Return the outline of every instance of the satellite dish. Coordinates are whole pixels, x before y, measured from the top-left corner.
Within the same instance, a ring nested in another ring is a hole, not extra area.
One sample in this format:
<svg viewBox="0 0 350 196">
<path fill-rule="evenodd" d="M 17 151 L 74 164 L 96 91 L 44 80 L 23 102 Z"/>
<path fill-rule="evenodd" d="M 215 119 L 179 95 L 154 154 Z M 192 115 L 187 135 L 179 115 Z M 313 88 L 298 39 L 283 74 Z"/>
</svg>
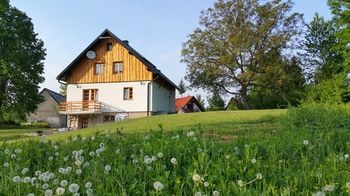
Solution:
<svg viewBox="0 0 350 196">
<path fill-rule="evenodd" d="M 96 53 L 93 51 L 91 50 L 86 53 L 87 58 L 92 59 L 94 59 L 96 57 Z"/>
</svg>

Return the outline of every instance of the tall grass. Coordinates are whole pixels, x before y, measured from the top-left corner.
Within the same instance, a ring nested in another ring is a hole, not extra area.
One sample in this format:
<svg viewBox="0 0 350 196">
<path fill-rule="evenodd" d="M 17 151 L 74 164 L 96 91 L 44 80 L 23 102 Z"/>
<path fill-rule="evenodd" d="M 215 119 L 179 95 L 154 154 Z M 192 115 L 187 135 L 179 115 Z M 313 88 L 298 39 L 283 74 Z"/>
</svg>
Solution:
<svg viewBox="0 0 350 196">
<path fill-rule="evenodd" d="M 0 147 L 0 195 L 26 195 L 30 193 L 37 195 L 60 195 L 64 189 L 65 195 L 207 195 L 322 195 L 347 195 L 350 191 L 350 136 L 346 120 L 346 109 L 341 107 L 338 111 L 333 108 L 326 108 L 314 106 L 305 106 L 291 110 L 286 115 L 283 120 L 285 126 L 276 127 L 271 130 L 251 130 L 254 134 L 247 135 L 229 140 L 216 140 L 206 139 L 209 132 L 206 126 L 195 126 L 195 128 L 175 131 L 167 131 L 163 125 L 159 125 L 150 132 L 139 132 L 132 134 L 104 131 L 88 136 L 84 135 L 72 136 L 64 140 L 52 141 L 43 138 L 39 141 L 33 141 L 11 144 L 5 144 Z M 270 116 L 253 122 L 262 124 L 274 119 Z M 316 121 L 323 118 L 322 123 Z M 220 124 L 215 128 L 220 130 Z"/>
</svg>

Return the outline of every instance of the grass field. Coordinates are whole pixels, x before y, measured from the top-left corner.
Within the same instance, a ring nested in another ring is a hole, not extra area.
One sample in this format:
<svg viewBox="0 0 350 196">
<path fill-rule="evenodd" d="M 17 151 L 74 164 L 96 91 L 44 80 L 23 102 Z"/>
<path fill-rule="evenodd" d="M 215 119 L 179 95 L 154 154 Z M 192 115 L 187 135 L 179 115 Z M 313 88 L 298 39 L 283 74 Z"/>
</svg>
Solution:
<svg viewBox="0 0 350 196">
<path fill-rule="evenodd" d="M 289 110 L 268 110 L 221 112 L 213 112 L 179 115 L 157 116 L 149 118 L 132 119 L 121 122 L 105 124 L 88 129 L 53 135 L 39 140 L 5 143 L 0 148 L 0 195 L 143 195 L 301 195 L 347 195 L 350 191 L 350 132 L 350 113 L 348 108 L 328 107 L 308 107 Z"/>
</svg>

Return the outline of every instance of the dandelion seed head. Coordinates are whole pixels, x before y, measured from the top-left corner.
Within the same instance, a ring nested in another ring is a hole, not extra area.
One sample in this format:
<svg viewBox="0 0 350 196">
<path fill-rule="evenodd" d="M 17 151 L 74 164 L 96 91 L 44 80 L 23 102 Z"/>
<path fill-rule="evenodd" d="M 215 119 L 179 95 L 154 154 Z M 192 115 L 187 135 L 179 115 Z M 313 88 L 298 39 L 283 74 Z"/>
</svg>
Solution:
<svg viewBox="0 0 350 196">
<path fill-rule="evenodd" d="M 219 196 L 219 192 L 217 190 L 213 191 L 213 194 L 211 195 L 215 196 Z"/>
<path fill-rule="evenodd" d="M 256 176 L 257 179 L 260 180 L 263 178 L 262 174 L 261 173 L 257 173 Z"/>
<path fill-rule="evenodd" d="M 146 157 L 145 159 L 144 157 L 144 162 L 145 164 L 149 164 L 152 163 L 152 159 L 148 157 Z"/>
<path fill-rule="evenodd" d="M 79 190 L 79 185 L 75 183 L 71 183 L 73 184 L 70 184 L 68 188 L 69 192 L 73 193 L 77 193 Z"/>
<path fill-rule="evenodd" d="M 323 191 L 327 192 L 331 192 L 334 191 L 335 187 L 334 185 L 325 185 L 327 186 L 323 187 Z"/>
<path fill-rule="evenodd" d="M 31 178 L 29 177 L 24 177 L 23 180 L 24 183 L 30 183 L 31 182 Z"/>
<path fill-rule="evenodd" d="M 194 196 L 202 196 L 202 193 L 200 192 L 196 192 Z"/>
<path fill-rule="evenodd" d="M 65 189 L 62 187 L 58 187 L 60 188 L 57 188 L 55 192 L 56 192 L 56 195 L 63 195 L 65 193 Z"/>
<path fill-rule="evenodd" d="M 305 146 L 309 144 L 309 141 L 308 140 L 304 140 L 303 143 Z"/>
<path fill-rule="evenodd" d="M 153 186 L 156 191 L 161 191 L 164 187 L 164 186 L 161 182 L 157 181 L 153 183 Z"/>
<path fill-rule="evenodd" d="M 13 178 L 13 182 L 17 183 L 21 182 L 21 180 L 20 176 L 14 176 Z"/>
<path fill-rule="evenodd" d="M 83 172 L 82 171 L 81 169 L 77 169 L 76 172 L 77 175 L 79 175 Z"/>
<path fill-rule="evenodd" d="M 163 157 L 163 153 L 161 152 L 160 152 L 157 154 L 158 158 L 162 158 Z"/>
<path fill-rule="evenodd" d="M 254 164 L 258 161 L 254 158 L 252 160 L 251 158 L 251 163 Z"/>
<path fill-rule="evenodd" d="M 240 187 L 243 187 L 244 186 L 244 182 L 242 180 L 238 180 L 237 183 Z"/>
<path fill-rule="evenodd" d="M 345 154 L 344 157 L 346 159 L 350 158 L 349 157 L 349 154 Z"/>
<path fill-rule="evenodd" d="M 91 182 L 87 182 L 85 185 L 86 188 L 91 188 L 92 187 L 92 183 Z"/>
<path fill-rule="evenodd" d="M 68 185 L 68 181 L 66 180 L 62 180 L 60 183 L 61 186 L 64 187 Z"/>
<path fill-rule="evenodd" d="M 6 162 L 2 165 L 5 167 L 9 167 L 9 164 L 10 163 Z"/>
<path fill-rule="evenodd" d="M 52 196 L 53 195 L 53 191 L 50 189 L 46 190 L 45 189 L 44 195 L 47 196 Z"/>
<path fill-rule="evenodd" d="M 49 188 L 49 184 L 45 183 L 42 185 L 42 189 L 45 190 Z"/>
<path fill-rule="evenodd" d="M 111 172 L 111 166 L 110 165 L 106 165 L 105 167 L 105 171 L 109 172 L 110 170 Z"/>
<path fill-rule="evenodd" d="M 177 162 L 176 158 L 171 158 L 171 160 L 170 160 L 173 165 L 177 164 Z"/>
<path fill-rule="evenodd" d="M 205 181 L 204 184 L 205 187 L 209 187 L 209 182 L 207 181 Z"/>
<path fill-rule="evenodd" d="M 194 174 L 192 178 L 192 179 L 194 182 L 198 182 L 202 179 L 201 178 L 199 174 Z"/>
</svg>

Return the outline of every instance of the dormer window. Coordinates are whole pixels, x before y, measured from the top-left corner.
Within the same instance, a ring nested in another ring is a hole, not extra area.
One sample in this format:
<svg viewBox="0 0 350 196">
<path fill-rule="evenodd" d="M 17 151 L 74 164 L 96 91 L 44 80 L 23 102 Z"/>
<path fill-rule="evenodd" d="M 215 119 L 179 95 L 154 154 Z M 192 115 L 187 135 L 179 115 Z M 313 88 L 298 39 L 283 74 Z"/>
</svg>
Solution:
<svg viewBox="0 0 350 196">
<path fill-rule="evenodd" d="M 123 62 L 119 61 L 118 62 L 114 62 L 113 65 L 113 73 L 122 73 L 123 71 Z"/>
<path fill-rule="evenodd" d="M 95 66 L 95 68 L 94 72 L 95 70 L 95 75 L 102 75 L 104 72 L 104 64 L 102 63 L 96 63 Z"/>
<path fill-rule="evenodd" d="M 112 51 L 112 46 L 113 48 L 112 44 L 113 43 L 107 43 L 107 51 Z"/>
</svg>

